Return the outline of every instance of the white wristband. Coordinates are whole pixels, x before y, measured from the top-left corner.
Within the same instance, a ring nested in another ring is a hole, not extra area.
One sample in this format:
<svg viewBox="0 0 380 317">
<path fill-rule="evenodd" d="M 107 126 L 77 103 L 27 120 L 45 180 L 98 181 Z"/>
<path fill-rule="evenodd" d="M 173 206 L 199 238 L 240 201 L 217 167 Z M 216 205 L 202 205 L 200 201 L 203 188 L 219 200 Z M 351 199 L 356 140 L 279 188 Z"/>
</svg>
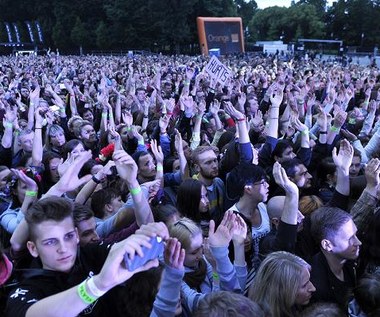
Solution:
<svg viewBox="0 0 380 317">
<path fill-rule="evenodd" d="M 107 291 L 102 291 L 98 289 L 94 282 L 94 278 L 92 277 L 87 280 L 87 287 L 91 294 L 95 296 L 95 297 L 99 297 L 103 296 L 106 292 Z"/>
</svg>

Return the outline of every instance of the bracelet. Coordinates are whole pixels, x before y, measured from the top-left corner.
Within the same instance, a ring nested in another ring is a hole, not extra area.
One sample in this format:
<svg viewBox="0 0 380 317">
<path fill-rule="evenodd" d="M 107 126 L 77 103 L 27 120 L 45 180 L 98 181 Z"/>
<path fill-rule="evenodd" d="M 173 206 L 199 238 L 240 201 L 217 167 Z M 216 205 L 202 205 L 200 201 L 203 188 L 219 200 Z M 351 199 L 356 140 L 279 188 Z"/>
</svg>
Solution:
<svg viewBox="0 0 380 317">
<path fill-rule="evenodd" d="M 5 128 L 13 128 L 13 123 L 11 122 L 5 122 L 4 125 Z"/>
<path fill-rule="evenodd" d="M 80 284 L 79 285 L 77 289 L 77 292 L 79 296 L 85 304 L 89 305 L 96 301 L 98 299 L 94 297 L 93 297 L 89 294 L 88 293 L 86 289 L 86 281 L 84 281 Z"/>
<path fill-rule="evenodd" d="M 157 164 L 156 171 L 157 169 L 157 172 L 163 171 L 163 167 L 162 164 Z"/>
<path fill-rule="evenodd" d="M 87 280 L 87 287 L 91 294 L 96 295 L 94 296 L 99 297 L 103 296 L 106 292 L 101 290 L 96 286 L 94 282 L 94 278 L 92 277 Z"/>
<path fill-rule="evenodd" d="M 334 126 L 331 126 L 330 129 L 333 133 L 334 132 L 338 133 L 340 130 L 341 129 Z"/>
<path fill-rule="evenodd" d="M 149 116 L 144 114 L 143 118 L 149 118 L 147 117 Z"/>
<path fill-rule="evenodd" d="M 35 130 L 40 129 L 42 129 L 42 127 L 36 127 Z"/>
<path fill-rule="evenodd" d="M 278 120 L 280 118 L 278 117 L 268 117 L 268 119 L 274 119 Z"/>
<path fill-rule="evenodd" d="M 131 188 L 130 191 L 131 195 L 134 196 L 140 193 L 141 192 L 141 188 L 140 186 L 136 188 Z"/>
<path fill-rule="evenodd" d="M 327 134 L 327 131 L 319 131 L 319 134 Z"/>
<path fill-rule="evenodd" d="M 98 180 L 95 176 L 94 174 L 92 177 L 92 179 L 96 184 L 100 184 L 101 182 L 101 180 Z"/>
<path fill-rule="evenodd" d="M 246 121 L 246 120 L 245 116 L 244 118 L 236 119 L 236 121 L 241 122 Z"/>
<path fill-rule="evenodd" d="M 28 191 L 28 189 L 25 193 L 25 196 L 32 197 L 36 197 L 37 195 L 37 191 Z"/>
</svg>

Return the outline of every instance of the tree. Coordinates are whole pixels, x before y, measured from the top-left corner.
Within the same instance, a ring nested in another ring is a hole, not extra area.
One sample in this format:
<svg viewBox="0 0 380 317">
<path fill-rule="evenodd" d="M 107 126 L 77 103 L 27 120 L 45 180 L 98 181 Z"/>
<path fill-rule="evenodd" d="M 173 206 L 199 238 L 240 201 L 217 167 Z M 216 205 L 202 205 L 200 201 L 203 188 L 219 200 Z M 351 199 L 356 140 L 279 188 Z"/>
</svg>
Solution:
<svg viewBox="0 0 380 317">
<path fill-rule="evenodd" d="M 284 28 L 286 26 L 283 20 L 287 12 L 287 8 L 283 7 L 274 6 L 262 10 L 258 10 L 251 21 L 249 25 L 249 31 L 251 35 L 254 40 L 278 40 L 281 35 Z"/>
<path fill-rule="evenodd" d="M 110 41 L 110 37 L 109 28 L 105 23 L 104 21 L 100 21 L 97 26 L 95 32 L 96 40 L 96 44 L 99 49 L 108 49 L 112 46 L 112 42 Z"/>
<path fill-rule="evenodd" d="M 360 45 L 365 38 L 365 45 L 371 46 L 379 44 L 379 33 L 380 29 L 377 22 L 380 17 L 379 5 L 377 6 L 375 1 L 367 0 L 339 0 L 333 4 L 333 6 L 328 10 L 327 17 L 327 34 L 332 37 L 344 40 L 345 45 Z M 362 33 L 363 35 L 363 40 L 362 39 Z"/>
<path fill-rule="evenodd" d="M 237 9 L 237 15 L 241 17 L 243 22 L 243 27 L 246 27 L 252 19 L 257 9 L 257 3 L 253 0 L 246 1 L 244 0 L 235 0 L 235 4 Z"/>
</svg>

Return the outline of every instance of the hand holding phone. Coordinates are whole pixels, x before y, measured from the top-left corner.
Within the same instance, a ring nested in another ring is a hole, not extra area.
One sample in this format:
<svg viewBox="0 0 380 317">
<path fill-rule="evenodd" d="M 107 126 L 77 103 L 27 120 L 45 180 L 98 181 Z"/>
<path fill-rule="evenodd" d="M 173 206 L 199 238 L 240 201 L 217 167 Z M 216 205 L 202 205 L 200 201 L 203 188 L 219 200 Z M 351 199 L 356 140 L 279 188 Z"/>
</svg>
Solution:
<svg viewBox="0 0 380 317">
<path fill-rule="evenodd" d="M 147 263 L 149 261 L 157 258 L 161 255 L 163 254 L 164 248 L 164 243 L 161 237 L 157 236 L 152 238 L 149 242 L 152 246 L 150 249 L 144 246 L 142 246 L 142 251 L 144 256 L 142 257 L 137 254 L 136 253 L 133 259 L 132 261 L 127 253 L 126 255 L 125 253 L 124 260 L 125 266 L 129 271 L 133 271 Z"/>
</svg>

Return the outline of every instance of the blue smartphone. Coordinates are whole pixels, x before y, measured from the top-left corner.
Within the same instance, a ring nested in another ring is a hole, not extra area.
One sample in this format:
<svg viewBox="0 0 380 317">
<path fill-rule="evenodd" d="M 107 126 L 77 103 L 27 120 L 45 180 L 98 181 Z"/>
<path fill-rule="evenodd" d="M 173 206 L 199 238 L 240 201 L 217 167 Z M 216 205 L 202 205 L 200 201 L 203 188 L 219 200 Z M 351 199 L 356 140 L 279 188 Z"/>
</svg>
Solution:
<svg viewBox="0 0 380 317">
<path fill-rule="evenodd" d="M 142 251 L 144 256 L 142 257 L 137 254 L 136 253 L 133 260 L 130 259 L 129 254 L 125 253 L 124 260 L 125 266 L 129 271 L 133 271 L 147 263 L 149 261 L 157 258 L 163 254 L 164 250 L 164 243 L 161 237 L 157 236 L 152 238 L 149 242 L 152 246 L 150 249 L 144 246 L 142 246 Z"/>
</svg>

